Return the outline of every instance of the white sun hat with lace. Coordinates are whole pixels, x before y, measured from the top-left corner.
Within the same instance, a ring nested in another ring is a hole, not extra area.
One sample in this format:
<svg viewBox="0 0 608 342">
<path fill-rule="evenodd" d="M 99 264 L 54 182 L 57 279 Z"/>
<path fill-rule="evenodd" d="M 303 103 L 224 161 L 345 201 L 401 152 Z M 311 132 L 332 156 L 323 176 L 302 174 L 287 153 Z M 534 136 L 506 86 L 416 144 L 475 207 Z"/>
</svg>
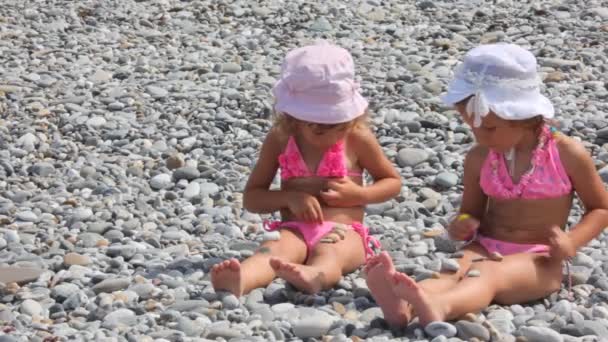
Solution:
<svg viewBox="0 0 608 342">
<path fill-rule="evenodd" d="M 540 115 L 546 119 L 554 118 L 554 108 L 550 100 L 541 94 L 540 89 L 542 82 L 538 74 L 536 58 L 531 52 L 515 44 L 498 43 L 494 44 L 482 45 L 471 50 L 466 54 L 463 62 L 455 70 L 454 80 L 449 84 L 447 93 L 441 99 L 450 106 L 471 97 L 466 106 L 467 115 L 474 116 L 474 125 L 478 128 L 483 117 L 492 112 L 502 119 L 509 120 L 524 120 Z"/>
</svg>

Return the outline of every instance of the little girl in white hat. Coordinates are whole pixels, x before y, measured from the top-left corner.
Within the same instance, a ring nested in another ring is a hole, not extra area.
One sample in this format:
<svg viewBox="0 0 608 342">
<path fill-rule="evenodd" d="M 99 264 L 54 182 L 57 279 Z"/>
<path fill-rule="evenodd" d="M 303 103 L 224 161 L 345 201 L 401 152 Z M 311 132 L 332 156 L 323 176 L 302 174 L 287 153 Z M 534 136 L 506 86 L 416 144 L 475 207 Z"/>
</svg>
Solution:
<svg viewBox="0 0 608 342">
<path fill-rule="evenodd" d="M 296 49 L 288 53 L 284 61 L 280 78 L 273 90 L 278 118 L 262 145 L 258 161 L 250 176 L 244 192 L 244 207 L 251 212 L 262 213 L 281 212 L 282 220 L 267 224 L 267 229 L 280 231 L 280 240 L 264 242 L 254 255 L 241 263 L 236 259 L 225 260 L 212 268 L 212 283 L 215 289 L 229 291 L 238 297 L 255 288 L 266 286 L 277 277 L 282 278 L 300 290 L 309 293 L 331 288 L 339 281 L 342 275 L 358 268 L 373 254 L 371 244 L 378 246 L 378 241 L 369 236 L 368 228 L 361 224 L 366 204 L 386 201 L 399 193 L 401 185 L 398 173 L 383 153 L 375 137 L 366 124 L 368 103 L 359 92 L 359 87 L 355 80 L 353 59 L 345 49 L 326 43 L 321 43 Z M 270 185 L 279 170 L 282 184 L 279 190 L 271 190 Z M 374 180 L 373 184 L 363 186 L 362 171 L 367 171 Z"/>
<path fill-rule="evenodd" d="M 467 153 L 464 166 L 464 191 L 459 213 L 447 229 L 453 239 L 467 241 L 458 273 L 441 273 L 438 279 L 430 279 L 417 283 L 407 275 L 396 271 L 389 256 L 384 252 L 369 261 L 366 269 L 370 290 L 390 323 L 399 325 L 407 324 L 414 314 L 432 335 L 454 334 L 455 330 L 441 321 L 455 319 L 467 313 L 480 311 L 493 302 L 508 305 L 539 299 L 561 289 L 563 263 L 608 226 L 608 195 L 590 156 L 580 143 L 554 131 L 546 122 L 554 117 L 554 110 L 549 100 L 540 93 L 536 59 L 529 51 L 512 44 L 482 45 L 468 52 L 443 98 L 446 103 L 454 106 L 473 131 L 478 143 Z M 581 221 L 564 232 L 575 192 L 587 210 Z"/>
</svg>

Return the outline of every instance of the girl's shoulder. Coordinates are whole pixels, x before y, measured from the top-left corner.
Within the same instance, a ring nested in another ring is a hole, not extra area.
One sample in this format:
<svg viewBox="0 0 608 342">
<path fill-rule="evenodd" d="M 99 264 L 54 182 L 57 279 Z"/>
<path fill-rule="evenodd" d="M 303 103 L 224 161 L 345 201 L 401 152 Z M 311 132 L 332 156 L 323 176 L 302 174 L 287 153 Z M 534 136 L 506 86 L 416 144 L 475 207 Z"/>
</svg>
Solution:
<svg viewBox="0 0 608 342">
<path fill-rule="evenodd" d="M 575 169 L 580 162 L 585 159 L 590 158 L 590 154 L 585 147 L 583 143 L 566 135 L 560 133 L 554 134 L 554 139 L 559 153 L 559 157 L 563 165 L 567 171 Z"/>
<path fill-rule="evenodd" d="M 377 141 L 376 136 L 369 127 L 365 126 L 361 126 L 359 127 L 353 127 L 345 138 L 346 142 L 347 140 L 348 145 L 352 145 L 353 147 L 362 146 L 362 144 L 368 144 Z"/>
<path fill-rule="evenodd" d="M 478 163 L 481 165 L 485 160 L 490 151 L 488 147 L 479 144 L 475 144 L 474 146 L 470 148 L 466 155 L 465 159 L 465 163 L 473 163 L 477 164 Z"/>
</svg>

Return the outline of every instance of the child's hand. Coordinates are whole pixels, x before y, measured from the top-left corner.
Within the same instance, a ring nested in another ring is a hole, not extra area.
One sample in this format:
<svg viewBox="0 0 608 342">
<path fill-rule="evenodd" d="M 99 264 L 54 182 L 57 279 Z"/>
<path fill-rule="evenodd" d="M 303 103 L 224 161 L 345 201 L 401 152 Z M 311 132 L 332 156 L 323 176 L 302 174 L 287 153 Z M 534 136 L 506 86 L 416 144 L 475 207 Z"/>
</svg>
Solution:
<svg viewBox="0 0 608 342">
<path fill-rule="evenodd" d="M 448 228 L 448 231 L 450 238 L 460 241 L 471 239 L 479 227 L 480 223 L 477 219 L 467 214 L 461 214 L 454 220 L 453 220 Z"/>
<path fill-rule="evenodd" d="M 567 233 L 564 232 L 561 228 L 557 226 L 553 226 L 550 231 L 549 242 L 550 251 L 549 252 L 551 257 L 559 260 L 563 260 L 567 258 L 574 257 L 576 254 L 576 249 Z"/>
<path fill-rule="evenodd" d="M 317 198 L 307 193 L 301 192 L 297 192 L 292 194 L 289 198 L 287 203 L 289 209 L 294 216 L 299 220 L 307 222 L 323 222 L 323 212 L 320 204 Z"/>
<path fill-rule="evenodd" d="M 363 198 L 363 187 L 354 182 L 348 177 L 330 180 L 327 183 L 328 190 L 322 191 L 320 195 L 324 202 L 333 207 L 351 207 L 363 205 L 365 204 Z"/>
</svg>

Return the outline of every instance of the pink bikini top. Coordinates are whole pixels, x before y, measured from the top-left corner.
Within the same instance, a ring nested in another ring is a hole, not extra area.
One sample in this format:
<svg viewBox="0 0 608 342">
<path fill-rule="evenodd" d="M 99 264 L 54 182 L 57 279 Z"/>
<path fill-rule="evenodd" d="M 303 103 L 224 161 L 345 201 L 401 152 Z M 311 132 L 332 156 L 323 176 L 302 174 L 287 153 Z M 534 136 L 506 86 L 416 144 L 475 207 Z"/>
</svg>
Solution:
<svg viewBox="0 0 608 342">
<path fill-rule="evenodd" d="M 296 177 L 312 177 L 314 176 L 332 178 L 339 178 L 347 176 L 361 176 L 363 173 L 354 171 L 351 172 L 347 169 L 344 142 L 341 140 L 328 149 L 323 156 L 317 168 L 316 173 L 311 172 L 305 162 L 297 145 L 293 136 L 290 136 L 284 151 L 278 158 L 281 175 L 281 180 L 286 180 Z"/>
<path fill-rule="evenodd" d="M 573 188 L 572 184 L 562 164 L 554 135 L 558 133 L 544 125 L 541 133 L 538 144 L 532 154 L 531 167 L 520 179 L 519 183 L 514 184 L 507 168 L 504 155 L 493 150 L 490 150 L 482 167 L 480 175 L 480 185 L 485 195 L 498 199 L 543 199 L 560 197 L 571 193 Z"/>
</svg>

